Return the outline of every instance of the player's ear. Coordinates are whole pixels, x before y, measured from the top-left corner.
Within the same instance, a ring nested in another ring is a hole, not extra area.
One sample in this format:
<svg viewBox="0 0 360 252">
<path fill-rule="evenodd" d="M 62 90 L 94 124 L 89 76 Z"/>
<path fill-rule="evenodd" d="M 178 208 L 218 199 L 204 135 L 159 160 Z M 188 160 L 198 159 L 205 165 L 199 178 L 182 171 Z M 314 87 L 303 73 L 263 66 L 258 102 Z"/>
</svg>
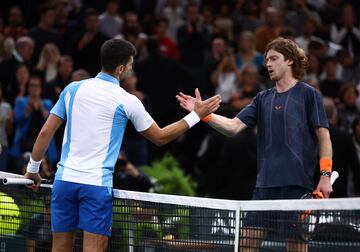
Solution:
<svg viewBox="0 0 360 252">
<path fill-rule="evenodd" d="M 124 71 L 125 70 L 125 66 L 123 65 L 119 65 L 117 66 L 115 72 L 116 70 L 117 75 L 121 75 Z"/>
<path fill-rule="evenodd" d="M 289 59 L 287 60 L 288 66 L 292 66 L 294 62 L 293 60 Z"/>
</svg>

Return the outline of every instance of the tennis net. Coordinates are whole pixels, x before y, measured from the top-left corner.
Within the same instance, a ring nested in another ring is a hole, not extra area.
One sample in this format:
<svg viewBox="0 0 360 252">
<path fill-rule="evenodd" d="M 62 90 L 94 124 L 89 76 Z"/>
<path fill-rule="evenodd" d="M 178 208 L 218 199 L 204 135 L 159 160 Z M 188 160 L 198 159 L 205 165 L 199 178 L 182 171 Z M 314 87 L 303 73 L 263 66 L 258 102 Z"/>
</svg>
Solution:
<svg viewBox="0 0 360 252">
<path fill-rule="evenodd" d="M 240 201 L 223 200 L 202 198 L 134 192 L 119 190 L 114 190 L 112 235 L 109 241 L 108 251 L 126 251 L 130 252 L 147 251 L 252 251 L 286 251 L 286 247 L 293 248 L 293 251 L 360 251 L 360 198 L 317 200 Z M 50 204 L 51 192 L 50 186 L 44 185 L 37 194 L 22 186 L 10 185 L 6 186 L 0 185 L 0 251 L 23 251 L 26 246 L 36 247 L 38 251 L 50 251 L 51 244 Z M 75 251 L 82 251 L 82 233 L 77 230 L 75 241 Z"/>
</svg>

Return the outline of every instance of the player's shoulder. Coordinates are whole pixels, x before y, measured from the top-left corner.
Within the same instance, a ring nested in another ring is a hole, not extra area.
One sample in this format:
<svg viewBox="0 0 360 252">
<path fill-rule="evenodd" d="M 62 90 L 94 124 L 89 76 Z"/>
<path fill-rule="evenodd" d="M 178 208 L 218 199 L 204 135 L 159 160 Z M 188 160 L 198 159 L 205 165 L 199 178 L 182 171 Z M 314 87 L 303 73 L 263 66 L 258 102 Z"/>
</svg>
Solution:
<svg viewBox="0 0 360 252">
<path fill-rule="evenodd" d="M 297 87 L 300 89 L 305 90 L 303 91 L 311 93 L 315 92 L 318 92 L 318 90 L 314 87 L 307 83 L 302 81 L 300 81 L 297 83 Z"/>
<path fill-rule="evenodd" d="M 266 98 L 270 96 L 275 92 L 275 88 L 273 87 L 268 89 L 258 92 L 260 93 L 257 93 L 256 98 L 258 99 L 262 99 Z"/>
</svg>

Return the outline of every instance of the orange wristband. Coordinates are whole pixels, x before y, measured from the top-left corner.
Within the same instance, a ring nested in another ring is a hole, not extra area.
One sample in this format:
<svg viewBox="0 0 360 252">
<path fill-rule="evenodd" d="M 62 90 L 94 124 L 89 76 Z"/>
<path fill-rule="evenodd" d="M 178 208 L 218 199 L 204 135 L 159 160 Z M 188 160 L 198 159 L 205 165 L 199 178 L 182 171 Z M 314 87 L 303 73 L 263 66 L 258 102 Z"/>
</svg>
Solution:
<svg viewBox="0 0 360 252">
<path fill-rule="evenodd" d="M 320 158 L 320 173 L 321 171 L 332 172 L 332 164 L 333 162 L 331 158 L 327 157 L 324 157 Z"/>
<path fill-rule="evenodd" d="M 210 114 L 201 119 L 203 122 L 208 123 L 212 118 L 212 114 Z"/>
</svg>

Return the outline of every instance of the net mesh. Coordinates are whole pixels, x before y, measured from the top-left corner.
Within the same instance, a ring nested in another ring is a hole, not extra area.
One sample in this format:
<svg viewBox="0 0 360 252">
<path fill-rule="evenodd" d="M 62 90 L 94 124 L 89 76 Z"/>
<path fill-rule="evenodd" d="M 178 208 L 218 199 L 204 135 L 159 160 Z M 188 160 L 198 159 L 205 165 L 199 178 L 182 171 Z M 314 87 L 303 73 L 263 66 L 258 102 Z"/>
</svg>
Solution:
<svg viewBox="0 0 360 252">
<path fill-rule="evenodd" d="M 168 195 L 164 195 L 114 190 L 112 235 L 109 240 L 108 251 L 241 251 L 298 251 L 360 251 L 360 198 L 321 200 L 248 201 L 232 201 Z M 35 193 L 23 186 L 10 185 L 6 186 L 0 185 L 0 251 L 24 251 L 26 247 L 32 247 L 39 251 L 51 251 L 51 230 L 50 215 L 51 187 L 41 187 L 39 192 Z M 82 251 L 82 233 L 79 229 L 75 235 L 75 251 Z"/>
</svg>

